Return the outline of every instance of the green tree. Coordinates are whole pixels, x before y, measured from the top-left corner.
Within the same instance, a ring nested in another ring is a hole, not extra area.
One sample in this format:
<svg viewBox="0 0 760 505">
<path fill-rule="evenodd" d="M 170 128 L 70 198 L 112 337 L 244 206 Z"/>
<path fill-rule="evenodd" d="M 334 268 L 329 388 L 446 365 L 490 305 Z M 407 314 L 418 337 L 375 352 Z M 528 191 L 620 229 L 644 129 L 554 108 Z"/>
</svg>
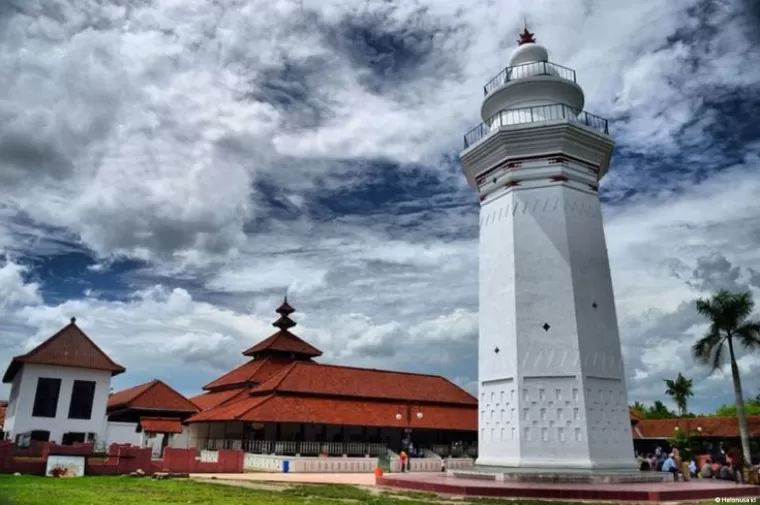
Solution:
<svg viewBox="0 0 760 505">
<path fill-rule="evenodd" d="M 630 409 L 634 411 L 634 413 L 635 413 L 641 417 L 646 417 L 647 408 L 646 407 L 642 402 L 637 401 L 633 403 L 635 404 L 630 405 Z"/>
<path fill-rule="evenodd" d="M 693 381 L 690 379 L 686 379 L 680 372 L 675 380 L 665 379 L 666 387 L 666 394 L 671 397 L 676 404 L 680 416 L 686 416 L 688 413 L 688 401 L 691 396 L 693 396 Z"/>
<path fill-rule="evenodd" d="M 671 411 L 664 405 L 662 401 L 656 400 L 653 405 L 646 410 L 646 419 L 664 419 L 677 417 L 675 413 Z"/>
<path fill-rule="evenodd" d="M 710 298 L 696 300 L 696 310 L 710 321 L 708 332 L 693 345 L 692 354 L 697 361 L 710 366 L 713 372 L 722 368 L 727 359 L 730 365 L 733 382 L 738 424 L 745 461 L 751 461 L 751 457 L 747 421 L 741 381 L 736 355 L 736 347 L 740 346 L 748 350 L 753 350 L 760 346 L 760 321 L 752 319 L 754 304 L 751 292 L 731 293 L 725 290 L 721 290 Z"/>
<path fill-rule="evenodd" d="M 677 448 L 681 457 L 682 461 L 687 462 L 691 461 L 693 457 L 693 438 L 688 434 L 682 431 L 678 431 L 673 438 L 670 439 L 671 446 Z"/>
<path fill-rule="evenodd" d="M 737 409 L 735 404 L 725 404 L 720 407 L 712 414 L 713 416 L 730 417 L 737 417 Z M 744 406 L 746 416 L 760 416 L 760 403 L 756 400 L 748 400 Z"/>
</svg>

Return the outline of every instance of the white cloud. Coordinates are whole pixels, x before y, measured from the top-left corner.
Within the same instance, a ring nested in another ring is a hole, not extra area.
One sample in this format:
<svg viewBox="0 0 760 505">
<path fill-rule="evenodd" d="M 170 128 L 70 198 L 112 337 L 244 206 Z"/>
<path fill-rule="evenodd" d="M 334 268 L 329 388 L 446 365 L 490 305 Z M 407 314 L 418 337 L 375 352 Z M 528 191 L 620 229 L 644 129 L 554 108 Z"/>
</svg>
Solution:
<svg viewBox="0 0 760 505">
<path fill-rule="evenodd" d="M 32 282 L 27 283 L 24 278 L 24 274 L 28 272 L 27 268 L 6 258 L 3 265 L 0 269 L 0 307 L 7 310 L 15 309 L 29 305 L 36 305 L 42 303 L 42 297 L 40 293 L 40 287 L 38 283 Z"/>
<path fill-rule="evenodd" d="M 189 363 L 206 362 L 209 376 L 240 361 L 239 352 L 270 333 L 277 292 L 288 290 L 300 311 L 298 333 L 325 350 L 327 360 L 434 371 L 473 384 L 477 299 L 477 219 L 474 195 L 450 160 L 466 130 L 477 124 L 482 85 L 505 66 L 524 16 L 556 62 L 576 69 L 590 112 L 614 118 L 612 128 L 621 150 L 604 185 L 608 243 L 633 397 L 661 396 L 661 379 L 683 370 L 696 376 L 707 400 L 731 394 L 727 383 L 690 363 L 688 347 L 701 330 L 691 302 L 706 287 L 729 281 L 747 286 L 758 261 L 758 144 L 744 143 L 730 153 L 744 158 L 729 170 L 711 131 L 732 119 L 702 105 L 729 95 L 749 94 L 760 77 L 760 57 L 752 46 L 750 18 L 731 2 L 645 0 L 624 4 L 546 0 L 504 3 L 427 2 L 215 2 L 208 0 L 103 4 L 58 0 L 54 16 L 39 2 L 23 2 L 6 14 L 0 34 L 0 133 L 0 247 L 18 257 L 87 247 L 99 258 L 89 273 L 104 275 L 117 259 L 144 259 L 139 278 L 128 277 L 132 296 L 118 302 L 94 295 L 61 303 L 43 300 L 45 280 L 24 278 L 30 271 L 8 260 L 0 271 L 0 316 L 5 322 L 3 359 L 48 336 L 72 316 L 131 370 L 161 369 L 172 375 Z M 373 185 L 373 159 L 405 164 L 391 168 L 409 190 L 408 196 L 391 195 L 389 204 L 366 202 L 362 212 L 319 213 L 326 197 L 341 204 L 342 193 Z M 365 29 L 409 48 L 404 54 L 359 54 Z M 418 191 L 415 169 L 444 188 L 434 196 Z M 749 384 L 760 369 L 748 356 L 741 361 Z M 663 174 L 646 166 L 656 156 Z"/>
<path fill-rule="evenodd" d="M 447 3 L 379 4 L 276 1 L 227 4 L 198 0 L 186 4 L 145 2 L 128 6 L 59 1 L 57 17 L 45 16 L 38 5 L 10 15 L 0 39 L 0 64 L 9 70 L 0 80 L 6 94 L 0 105 L 4 151 L 3 176 L 18 189 L 10 193 L 14 202 L 34 219 L 69 229 L 103 257 L 116 253 L 183 261 L 200 251 L 222 256 L 245 245 L 244 220 L 257 215 L 256 198 L 250 199 L 251 184 L 263 176 L 274 176 L 296 203 L 324 177 L 352 185 L 363 177 L 357 172 L 347 179 L 336 163 L 319 163 L 315 158 L 352 160 L 378 157 L 404 162 L 425 161 L 435 168 L 442 153 L 451 151 L 468 127 L 476 123 L 482 83 L 505 66 L 516 31 L 525 15 L 556 61 L 575 67 L 593 113 L 615 113 L 622 142 L 633 148 L 673 148 L 673 139 L 692 118 L 703 94 L 757 82 L 758 56 L 741 30 L 741 13 L 726 3 L 714 6 L 708 17 L 699 0 L 645 1 L 623 6 L 600 2 L 573 5 L 557 0 L 522 2 L 508 9 L 498 4 Z M 345 26 L 366 27 L 391 33 L 418 56 L 412 63 L 392 62 L 385 75 L 373 73 L 372 60 L 353 57 Z M 308 98 L 286 110 L 269 99 L 256 86 L 273 75 Z M 306 115 L 317 110 L 321 119 L 307 128 Z M 688 36 L 700 23 L 707 26 L 700 39 Z M 729 26 L 733 20 L 737 29 L 708 31 L 710 27 Z M 684 39 L 667 46 L 666 37 L 676 35 Z M 25 177 L 32 168 L 40 177 Z"/>
<path fill-rule="evenodd" d="M 269 257 L 261 258 L 253 264 L 236 269 L 232 268 L 223 271 L 209 281 L 207 287 L 212 290 L 229 292 L 248 293 L 278 289 L 284 292 L 299 293 L 307 293 L 325 286 L 325 278 L 327 270 L 314 265 L 288 258 L 277 259 Z"/>
</svg>

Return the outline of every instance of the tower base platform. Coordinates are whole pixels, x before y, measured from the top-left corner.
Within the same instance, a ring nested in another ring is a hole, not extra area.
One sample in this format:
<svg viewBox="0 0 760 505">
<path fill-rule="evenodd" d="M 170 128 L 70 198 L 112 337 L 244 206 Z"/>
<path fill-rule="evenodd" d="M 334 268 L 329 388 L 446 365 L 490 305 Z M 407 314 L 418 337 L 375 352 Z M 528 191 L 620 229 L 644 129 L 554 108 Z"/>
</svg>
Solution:
<svg viewBox="0 0 760 505">
<path fill-rule="evenodd" d="M 568 482 L 531 482 L 515 480 L 498 481 L 494 479 L 458 477 L 444 473 L 395 473 L 376 478 L 376 485 L 391 488 L 457 496 L 559 500 L 581 500 L 647 502 L 712 501 L 718 498 L 760 498 L 760 487 L 749 485 L 738 485 L 728 481 L 712 480 L 696 480 L 684 482 L 590 483 Z"/>
<path fill-rule="evenodd" d="M 659 483 L 664 482 L 673 482 L 673 474 L 660 472 L 644 472 L 637 470 L 595 470 L 531 468 L 527 467 L 513 468 L 481 466 L 477 466 L 473 469 L 448 471 L 448 475 L 458 478 L 488 480 L 500 482 L 566 483 L 595 484 Z"/>
</svg>

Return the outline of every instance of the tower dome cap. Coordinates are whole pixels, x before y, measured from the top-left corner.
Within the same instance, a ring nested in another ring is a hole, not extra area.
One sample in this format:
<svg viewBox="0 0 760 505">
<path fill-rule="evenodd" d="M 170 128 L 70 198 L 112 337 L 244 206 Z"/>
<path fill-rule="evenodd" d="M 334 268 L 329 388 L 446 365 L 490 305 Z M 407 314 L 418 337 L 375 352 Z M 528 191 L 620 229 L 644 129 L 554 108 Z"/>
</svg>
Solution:
<svg viewBox="0 0 760 505">
<path fill-rule="evenodd" d="M 527 28 L 520 35 L 518 41 L 518 46 L 512 54 L 510 60 L 510 66 L 515 66 L 530 63 L 548 61 L 548 52 L 545 47 L 537 43 L 533 33 L 529 32 Z"/>
</svg>

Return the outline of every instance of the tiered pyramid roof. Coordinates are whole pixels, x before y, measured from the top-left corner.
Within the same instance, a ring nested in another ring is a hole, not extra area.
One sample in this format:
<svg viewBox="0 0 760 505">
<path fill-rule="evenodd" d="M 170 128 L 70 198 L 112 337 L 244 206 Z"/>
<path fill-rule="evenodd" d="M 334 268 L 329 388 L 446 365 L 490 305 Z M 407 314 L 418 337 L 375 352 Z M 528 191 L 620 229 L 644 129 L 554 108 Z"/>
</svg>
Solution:
<svg viewBox="0 0 760 505">
<path fill-rule="evenodd" d="M 191 398 L 203 411 L 187 419 L 187 423 L 235 421 L 258 422 L 296 422 L 372 426 L 398 426 L 437 429 L 477 430 L 477 399 L 442 376 L 322 364 L 312 361 L 323 353 L 289 331 L 297 325 L 289 316 L 295 311 L 286 301 L 276 310 L 280 317 L 273 324 L 280 331 L 242 353 L 254 358 L 205 386 L 207 393 Z"/>
</svg>

